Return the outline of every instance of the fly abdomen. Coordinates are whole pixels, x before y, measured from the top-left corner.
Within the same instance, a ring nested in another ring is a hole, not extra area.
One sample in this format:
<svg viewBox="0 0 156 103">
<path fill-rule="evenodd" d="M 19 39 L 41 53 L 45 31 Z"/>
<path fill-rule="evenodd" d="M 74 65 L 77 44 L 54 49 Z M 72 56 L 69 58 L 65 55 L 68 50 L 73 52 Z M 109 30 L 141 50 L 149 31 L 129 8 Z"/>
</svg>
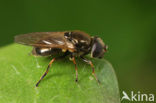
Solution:
<svg viewBox="0 0 156 103">
<path fill-rule="evenodd" d="M 40 56 L 47 56 L 51 54 L 51 48 L 41 48 L 35 47 L 37 48 L 33 48 L 32 53 L 33 55 Z"/>
<path fill-rule="evenodd" d="M 54 49 L 50 48 L 44 48 L 34 47 L 32 51 L 32 54 L 36 56 L 47 56 L 57 54 L 62 51 L 60 50 L 62 49 L 58 49 L 52 48 Z"/>
</svg>

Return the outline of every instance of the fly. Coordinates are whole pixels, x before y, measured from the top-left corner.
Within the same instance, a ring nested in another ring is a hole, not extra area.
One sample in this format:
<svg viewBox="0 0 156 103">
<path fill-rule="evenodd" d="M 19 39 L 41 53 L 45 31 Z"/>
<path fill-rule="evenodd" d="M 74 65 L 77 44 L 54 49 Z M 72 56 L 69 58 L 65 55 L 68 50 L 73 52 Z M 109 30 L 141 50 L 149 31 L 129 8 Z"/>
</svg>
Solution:
<svg viewBox="0 0 156 103">
<path fill-rule="evenodd" d="M 72 60 L 75 66 L 76 74 L 76 80 L 74 81 L 78 82 L 78 70 L 75 58 L 79 56 L 82 60 L 90 65 L 92 69 L 92 73 L 94 76 L 97 82 L 100 83 L 95 73 L 94 66 L 92 62 L 84 57 L 85 55 L 90 54 L 91 54 L 91 57 L 96 58 L 102 58 L 107 50 L 107 47 L 101 38 L 94 36 L 92 37 L 86 33 L 81 31 L 76 30 L 74 31 L 55 32 L 37 32 L 20 35 L 15 36 L 15 42 L 18 43 L 30 46 L 34 47 L 33 48 L 32 53 L 33 55 L 42 56 L 47 56 L 56 55 L 59 53 L 63 53 L 63 56 L 59 56 L 54 58 L 50 61 L 48 66 L 45 72 L 41 77 L 39 81 L 37 82 L 36 87 L 38 86 L 41 81 L 48 73 L 52 63 L 56 60 L 69 56 L 70 60 Z"/>
</svg>

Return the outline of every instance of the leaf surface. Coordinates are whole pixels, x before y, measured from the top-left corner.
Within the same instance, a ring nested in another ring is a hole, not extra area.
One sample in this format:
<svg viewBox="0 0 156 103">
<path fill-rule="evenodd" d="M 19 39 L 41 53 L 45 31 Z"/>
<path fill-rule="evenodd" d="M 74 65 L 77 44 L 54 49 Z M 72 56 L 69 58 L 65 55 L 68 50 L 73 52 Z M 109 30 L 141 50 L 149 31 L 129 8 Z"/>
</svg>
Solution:
<svg viewBox="0 0 156 103">
<path fill-rule="evenodd" d="M 0 49 L 0 103 L 120 103 L 119 89 L 117 79 L 113 68 L 111 64 L 104 59 L 91 59 L 95 67 L 95 72 L 101 83 L 99 86 L 92 74 L 92 70 L 90 66 L 79 59 L 76 59 L 77 64 L 78 68 L 78 83 L 75 82 L 75 72 L 74 65 L 68 58 L 62 59 L 64 60 L 55 61 L 52 65 L 48 74 L 40 83 L 39 87 L 35 87 L 36 82 L 40 79 L 40 76 L 44 73 L 51 58 L 47 57 L 35 57 L 29 54 L 33 48 L 17 44 L 12 44 L 1 48 Z"/>
</svg>

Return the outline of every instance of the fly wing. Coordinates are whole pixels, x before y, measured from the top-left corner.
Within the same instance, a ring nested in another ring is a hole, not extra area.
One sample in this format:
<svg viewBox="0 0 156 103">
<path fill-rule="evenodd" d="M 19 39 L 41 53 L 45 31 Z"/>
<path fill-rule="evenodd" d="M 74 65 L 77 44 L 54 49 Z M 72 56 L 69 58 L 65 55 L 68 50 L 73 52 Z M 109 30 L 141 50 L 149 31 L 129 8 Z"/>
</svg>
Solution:
<svg viewBox="0 0 156 103">
<path fill-rule="evenodd" d="M 64 39 L 64 32 L 34 32 L 36 33 L 32 33 L 20 35 L 15 36 L 15 42 L 18 43 L 22 44 L 27 45 L 38 47 L 54 48 L 58 48 L 67 49 L 65 37 Z"/>
</svg>

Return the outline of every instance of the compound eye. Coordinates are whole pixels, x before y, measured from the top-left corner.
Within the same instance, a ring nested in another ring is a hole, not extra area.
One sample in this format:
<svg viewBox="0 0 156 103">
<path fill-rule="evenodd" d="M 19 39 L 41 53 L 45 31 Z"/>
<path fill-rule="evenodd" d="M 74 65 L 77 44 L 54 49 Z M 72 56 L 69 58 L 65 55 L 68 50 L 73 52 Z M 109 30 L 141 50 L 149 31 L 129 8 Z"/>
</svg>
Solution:
<svg viewBox="0 0 156 103">
<path fill-rule="evenodd" d="M 95 43 L 92 48 L 92 49 L 91 53 L 92 57 L 98 58 L 102 58 L 104 53 L 103 54 L 103 49 L 102 45 L 98 44 L 100 43 Z"/>
</svg>

